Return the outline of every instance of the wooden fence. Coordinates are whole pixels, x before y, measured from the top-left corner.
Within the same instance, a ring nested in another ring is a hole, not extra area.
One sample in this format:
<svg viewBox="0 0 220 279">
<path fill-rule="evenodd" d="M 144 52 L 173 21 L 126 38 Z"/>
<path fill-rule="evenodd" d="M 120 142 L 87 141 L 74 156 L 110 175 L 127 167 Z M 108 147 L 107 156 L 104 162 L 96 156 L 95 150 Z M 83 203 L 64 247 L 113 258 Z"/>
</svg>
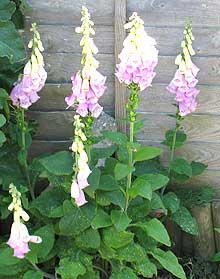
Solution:
<svg viewBox="0 0 220 279">
<path fill-rule="evenodd" d="M 30 35 L 28 31 L 31 22 L 37 21 L 45 48 L 45 57 L 48 74 L 48 81 L 46 87 L 41 93 L 41 100 L 34 105 L 30 115 L 39 122 L 39 130 L 35 138 L 31 153 L 38 154 L 44 151 L 54 151 L 68 147 L 71 134 L 72 111 L 65 111 L 64 97 L 69 94 L 71 88 L 70 75 L 80 67 L 80 49 L 79 44 L 80 36 L 74 33 L 74 28 L 80 24 L 80 12 L 82 4 L 86 4 L 90 11 L 95 22 L 96 36 L 95 41 L 100 51 L 97 57 L 100 61 L 100 71 L 108 77 L 108 89 L 102 101 L 106 112 L 117 117 L 125 116 L 124 106 L 126 99 L 126 90 L 115 80 L 114 73 L 115 67 L 125 34 L 123 26 L 127 18 L 133 11 L 137 11 L 145 22 L 147 32 L 157 40 L 160 53 L 159 63 L 156 69 L 157 75 L 153 83 L 153 87 L 147 92 L 141 93 L 141 104 L 139 112 L 146 121 L 143 131 L 139 136 L 139 140 L 145 144 L 152 144 L 159 145 L 163 139 L 165 130 L 174 127 L 173 119 L 169 118 L 167 114 L 174 112 L 173 101 L 173 95 L 166 91 L 166 87 L 172 78 L 176 68 L 174 61 L 179 50 L 185 24 L 190 16 L 192 17 L 195 37 L 195 49 L 197 53 L 193 60 L 201 70 L 199 76 L 199 87 L 201 92 L 198 98 L 198 108 L 193 115 L 187 117 L 183 124 L 189 137 L 188 143 L 177 152 L 189 159 L 196 160 L 209 164 L 209 168 L 204 174 L 191 181 L 189 185 L 210 185 L 217 188 L 220 183 L 220 0 L 214 0 L 126 0 L 46 0 L 28 0 L 32 10 L 26 15 L 27 21 L 24 37 L 28 39 Z M 166 162 L 166 149 L 163 157 Z M 123 124 L 119 128 L 125 131 Z"/>
</svg>

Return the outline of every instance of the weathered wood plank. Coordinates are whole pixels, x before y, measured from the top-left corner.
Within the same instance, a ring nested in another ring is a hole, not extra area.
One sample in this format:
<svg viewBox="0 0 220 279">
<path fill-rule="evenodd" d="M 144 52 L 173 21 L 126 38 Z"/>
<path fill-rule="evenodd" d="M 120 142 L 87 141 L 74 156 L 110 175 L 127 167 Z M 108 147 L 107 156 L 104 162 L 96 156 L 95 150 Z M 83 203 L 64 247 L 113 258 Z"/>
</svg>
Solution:
<svg viewBox="0 0 220 279">
<path fill-rule="evenodd" d="M 118 56 L 123 46 L 123 42 L 126 36 L 126 32 L 124 28 L 124 24 L 126 23 L 126 5 L 127 1 L 125 0 L 117 0 L 119 1 L 115 1 L 115 63 L 117 64 L 119 61 Z M 116 76 L 115 79 L 115 117 L 118 118 L 126 118 L 125 97 L 126 99 L 126 89 L 118 80 Z M 119 122 L 118 123 L 118 127 L 119 131 L 124 132 L 126 131 L 126 123 L 121 121 Z"/>
<path fill-rule="evenodd" d="M 96 24 L 107 25 L 113 25 L 114 15 L 114 0 L 95 0 L 97 1 L 89 0 L 86 1 L 82 0 L 75 1 L 69 0 L 46 0 L 48 1 L 42 0 L 27 0 L 28 3 L 31 9 L 26 15 L 27 19 L 33 22 L 49 24 L 65 24 L 69 25 L 74 24 L 80 24 L 81 14 L 81 7 L 86 4 L 93 20 Z"/>
<path fill-rule="evenodd" d="M 65 110 L 66 106 L 67 106 L 65 102 L 64 98 L 70 94 L 71 90 L 71 84 L 46 84 L 46 85 L 43 90 L 39 93 L 40 97 L 41 97 L 40 100 L 31 106 L 30 109 L 34 111 L 54 111 Z M 108 82 L 110 83 L 107 83 L 108 88 L 103 96 L 100 100 L 100 104 L 103 106 L 105 111 L 110 111 L 112 115 L 113 114 L 114 108 L 114 83 L 112 82 Z"/>
<path fill-rule="evenodd" d="M 44 56 L 45 58 L 46 68 L 48 72 L 48 81 L 52 83 L 53 82 L 69 82 L 71 74 L 80 68 L 80 54 L 57 53 L 45 53 Z M 201 70 L 199 74 L 199 80 L 200 84 L 215 85 L 220 85 L 220 57 L 194 57 L 194 62 Z M 158 65 L 156 69 L 157 74 L 154 80 L 154 84 L 157 83 L 164 83 L 168 84 L 173 77 L 176 70 L 176 66 L 174 63 L 175 57 L 165 56 L 160 56 Z M 100 71 L 108 77 L 108 80 L 113 81 L 114 79 L 115 66 L 114 61 L 114 56 L 111 54 L 98 54 L 97 57 L 100 62 Z"/>
<path fill-rule="evenodd" d="M 219 0 L 203 0 L 205 1 L 197 0 L 192 1 L 188 0 L 147 0 L 143 1 L 135 0 L 129 0 L 127 5 L 128 7 L 128 16 L 134 11 L 138 12 L 143 19 L 147 25 L 156 26 L 183 26 L 187 21 L 189 17 L 192 17 L 193 25 L 198 26 L 213 26 L 220 25 L 220 17 L 219 12 L 220 8 L 220 4 Z"/>
<path fill-rule="evenodd" d="M 79 43 L 81 36 L 74 31 L 75 26 L 70 26 L 58 25 L 55 27 L 52 25 L 40 25 L 38 26 L 44 46 L 46 52 L 55 52 L 76 53 L 81 51 Z M 163 27 L 147 27 L 145 29 L 149 35 L 155 38 L 158 44 L 158 48 L 161 55 L 176 55 L 180 49 L 180 45 L 183 35 L 183 28 L 175 27 L 171 28 Z M 194 30 L 195 41 L 194 42 L 194 48 L 198 56 L 219 56 L 220 38 L 220 28 L 205 28 L 196 27 Z M 94 40 L 99 49 L 100 53 L 114 53 L 114 30 L 113 26 L 103 26 L 99 25 L 94 27 L 96 32 Z M 26 30 L 23 34 L 26 44 L 30 39 L 31 35 L 29 31 L 29 26 L 26 26 Z M 116 31 L 115 36 L 119 35 Z M 118 43 L 118 38 L 116 40 Z"/>
<path fill-rule="evenodd" d="M 211 115 L 188 115 L 182 123 L 185 130 L 188 136 L 188 141 L 220 143 L 220 120 L 219 116 Z M 174 119 L 166 115 L 162 114 L 141 114 L 141 118 L 145 120 L 145 125 L 140 135 L 138 135 L 138 139 L 152 141 L 160 141 L 164 139 L 164 134 L 167 129 L 171 129 L 175 126 Z"/>
<path fill-rule="evenodd" d="M 153 86 L 146 91 L 142 92 L 140 95 L 141 97 L 139 111 L 142 112 L 162 113 L 163 112 L 170 113 L 174 113 L 177 109 L 173 106 L 175 95 L 170 93 L 166 90 L 167 84 L 153 84 Z M 198 86 L 198 89 L 200 89 L 200 93 L 197 99 L 198 105 L 195 114 L 199 113 L 206 114 L 204 113 L 211 114 L 220 114 L 220 86 L 207 86 Z"/>
<path fill-rule="evenodd" d="M 75 33 L 75 26 L 71 26 L 59 25 L 55 26 L 51 25 L 39 25 L 38 27 L 44 47 L 46 52 L 50 52 L 80 53 L 81 51 L 80 42 L 81 38 L 80 34 Z M 94 27 L 96 33 L 94 37 L 94 41 L 99 49 L 100 53 L 107 53 L 111 54 L 114 53 L 114 30 L 113 26 L 103 26 L 99 25 Z M 31 38 L 31 34 L 29 31 L 29 26 L 26 26 L 26 30 L 22 34 L 26 43 L 26 45 Z"/>
</svg>

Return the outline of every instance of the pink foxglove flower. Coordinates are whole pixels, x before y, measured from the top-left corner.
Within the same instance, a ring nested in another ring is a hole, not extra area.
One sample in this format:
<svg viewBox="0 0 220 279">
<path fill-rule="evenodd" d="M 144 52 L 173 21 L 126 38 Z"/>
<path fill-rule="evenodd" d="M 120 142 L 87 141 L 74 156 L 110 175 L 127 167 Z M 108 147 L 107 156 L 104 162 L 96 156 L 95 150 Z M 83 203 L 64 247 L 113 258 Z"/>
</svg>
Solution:
<svg viewBox="0 0 220 279">
<path fill-rule="evenodd" d="M 99 117 L 103 109 L 98 103 L 100 98 L 104 93 L 106 89 L 105 83 L 107 78 L 101 74 L 97 69 L 100 63 L 93 57 L 93 54 L 97 54 L 98 50 L 94 43 L 92 38 L 90 38 L 90 35 L 94 35 L 95 33 L 92 27 L 94 24 L 91 20 L 87 8 L 82 7 L 82 26 L 77 28 L 75 32 L 83 34 L 80 44 L 82 47 L 82 58 L 81 63 L 83 67 L 81 71 L 79 71 L 71 77 L 72 83 L 72 91 L 70 95 L 64 99 L 69 107 L 75 107 L 77 113 L 83 117 L 89 116 L 87 115 L 90 114 L 95 118 Z"/>
<path fill-rule="evenodd" d="M 29 220 L 29 215 L 23 210 L 21 202 L 21 194 L 13 184 L 12 183 L 9 187 L 9 192 L 13 198 L 12 203 L 8 206 L 9 211 L 13 211 L 14 213 L 14 221 L 11 228 L 11 232 L 10 237 L 7 243 L 13 250 L 14 248 L 14 256 L 18 258 L 24 258 L 26 253 L 30 252 L 29 246 L 29 242 L 37 243 L 41 243 L 42 241 L 41 237 L 35 236 L 30 236 L 26 225 L 22 223 Z"/>
<path fill-rule="evenodd" d="M 129 33 L 123 44 L 124 47 L 121 52 L 119 56 L 120 62 L 117 66 L 117 70 L 116 75 L 121 83 L 125 83 L 127 86 L 133 83 L 138 84 L 141 91 L 145 89 L 151 85 L 152 81 L 156 74 L 154 70 L 158 62 L 158 51 L 155 46 L 156 46 L 156 41 L 145 32 L 144 27 L 144 23 L 142 19 L 136 14 L 138 13 L 134 13 L 129 19 L 130 21 L 125 25 L 125 29 L 130 29 Z"/>
<path fill-rule="evenodd" d="M 198 82 L 197 75 L 200 69 L 196 65 L 192 63 L 190 55 L 194 55 L 195 53 L 192 47 L 192 42 L 194 38 L 192 34 L 192 27 L 189 23 L 184 31 L 185 37 L 181 44 L 183 50 L 181 54 L 178 55 L 175 62 L 178 66 L 177 70 L 174 77 L 170 83 L 167 88 L 168 91 L 176 95 L 175 99 L 178 103 L 179 111 L 179 115 L 183 117 L 195 111 L 197 106 L 196 98 L 200 91 L 196 87 Z"/>
<path fill-rule="evenodd" d="M 41 238 L 37 236 L 30 236 L 28 230 L 26 226 L 20 222 L 16 221 L 12 224 L 10 237 L 7 243 L 10 247 L 14 249 L 14 256 L 21 259 L 25 257 L 25 254 L 29 252 L 30 250 L 28 244 L 30 242 L 37 243 L 41 243 Z"/>
<path fill-rule="evenodd" d="M 32 28 L 31 31 L 33 31 L 34 35 L 33 39 L 29 43 L 28 47 L 32 49 L 32 54 L 30 59 L 25 66 L 22 77 L 18 82 L 11 92 L 10 97 L 14 106 L 21 107 L 26 109 L 34 103 L 40 98 L 38 92 L 44 87 L 47 77 L 47 73 L 44 68 L 44 64 L 43 57 L 41 53 L 44 49 L 40 40 L 40 36 L 36 28 L 36 24 L 32 24 Z"/>
</svg>

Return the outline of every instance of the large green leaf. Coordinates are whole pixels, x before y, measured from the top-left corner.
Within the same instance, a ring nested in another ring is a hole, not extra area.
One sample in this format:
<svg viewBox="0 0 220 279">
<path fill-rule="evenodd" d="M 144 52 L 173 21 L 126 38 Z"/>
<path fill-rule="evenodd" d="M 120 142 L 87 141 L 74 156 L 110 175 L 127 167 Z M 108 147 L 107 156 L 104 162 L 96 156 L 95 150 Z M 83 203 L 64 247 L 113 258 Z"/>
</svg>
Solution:
<svg viewBox="0 0 220 279">
<path fill-rule="evenodd" d="M 148 235 L 157 241 L 168 246 L 171 246 L 170 238 L 166 229 L 164 226 L 158 219 L 155 218 L 143 223 L 139 223 L 139 227 L 145 231 Z"/>
<path fill-rule="evenodd" d="M 118 148 L 114 145 L 111 145 L 111 146 L 103 148 L 92 148 L 91 151 L 91 158 L 93 163 L 96 164 L 99 159 L 104 159 L 112 156 L 117 149 Z"/>
<path fill-rule="evenodd" d="M 69 258 L 64 258 L 60 260 L 59 266 L 56 271 L 60 275 L 62 279 L 77 279 L 79 275 L 83 275 L 86 273 L 86 269 L 83 264 L 79 261 L 73 261 Z"/>
<path fill-rule="evenodd" d="M 175 160 L 171 162 L 170 167 L 171 170 L 180 175 L 185 175 L 189 177 L 193 176 L 192 175 L 192 169 L 191 165 L 188 161 L 183 158 L 179 158 L 175 159 Z"/>
<path fill-rule="evenodd" d="M 23 279 L 44 279 L 44 275 L 43 272 L 34 270 L 30 270 L 28 271 L 24 274 Z"/>
<path fill-rule="evenodd" d="M 166 194 L 163 197 L 163 201 L 165 208 L 171 212 L 172 214 L 176 212 L 179 209 L 180 205 L 180 201 L 179 199 L 174 192 L 170 192 Z"/>
<path fill-rule="evenodd" d="M 160 155 L 161 155 L 162 151 L 163 150 L 157 147 L 145 146 L 146 147 L 142 147 L 136 152 L 134 152 L 134 161 L 136 162 L 140 161 L 149 160 L 154 158 Z"/>
<path fill-rule="evenodd" d="M 149 260 L 149 259 L 145 254 L 145 258 L 142 262 L 138 262 L 134 264 L 134 267 L 137 273 L 140 275 L 144 276 L 144 278 L 151 278 L 155 275 L 157 275 L 157 268 L 155 264 Z"/>
<path fill-rule="evenodd" d="M 62 190 L 62 188 L 55 187 L 49 190 L 44 190 L 39 197 L 36 198 L 31 204 L 31 208 L 37 209 L 43 216 L 46 216 L 50 218 L 55 218 L 62 217 L 63 215 L 63 203 L 66 198 L 67 198 L 67 194 Z"/>
<path fill-rule="evenodd" d="M 0 132 L 0 147 L 6 142 L 6 138 L 5 134 L 1 131 Z"/>
<path fill-rule="evenodd" d="M 12 15 L 15 12 L 16 8 L 15 3 L 11 1 L 7 0 L 1 0 L 0 3 L 0 21 L 6 21 L 10 20 Z"/>
<path fill-rule="evenodd" d="M 42 238 L 42 242 L 39 244 L 30 243 L 30 249 L 31 251 L 25 256 L 33 263 L 37 263 L 38 261 L 38 259 L 44 259 L 49 254 L 52 249 L 54 245 L 55 237 L 54 229 L 52 225 L 46 225 L 35 231 L 34 235 L 38 236 Z"/>
<path fill-rule="evenodd" d="M 139 176 L 143 179 L 144 179 L 150 183 L 152 190 L 153 191 L 155 191 L 161 188 L 166 185 L 167 185 L 168 181 L 169 183 L 169 178 L 167 176 L 160 174 L 145 174 L 141 176 Z"/>
<path fill-rule="evenodd" d="M 137 275 L 135 273 L 132 269 L 128 267 L 125 267 L 123 268 L 119 271 L 114 272 L 113 270 L 113 274 L 108 278 L 111 279 L 138 279 Z"/>
<path fill-rule="evenodd" d="M 97 229 L 111 226 L 112 224 L 111 217 L 103 210 L 99 208 L 97 212 L 96 213 L 95 217 L 92 221 L 91 226 L 95 229 Z"/>
<path fill-rule="evenodd" d="M 163 141 L 163 144 L 169 147 L 170 147 L 170 149 L 172 148 L 173 144 L 174 135 L 176 133 L 175 145 L 175 147 L 180 147 L 185 143 L 187 139 L 187 135 L 182 131 L 177 131 L 177 134 L 175 131 L 176 130 L 168 130 L 165 135 L 166 139 L 167 140 Z"/>
<path fill-rule="evenodd" d="M 107 247 L 113 248 L 117 249 L 127 245 L 133 241 L 134 235 L 133 233 L 125 231 L 118 232 L 115 228 L 111 227 L 112 228 L 107 228 L 103 229 L 102 233 L 102 237 L 103 241 Z"/>
<path fill-rule="evenodd" d="M 129 190 L 129 195 L 133 198 L 134 198 L 139 195 L 149 200 L 151 200 L 152 196 L 152 191 L 151 184 L 146 180 L 141 177 L 138 177 L 134 182 Z"/>
<path fill-rule="evenodd" d="M 181 279 L 186 279 L 186 276 L 184 271 L 182 267 L 178 262 L 178 260 L 174 254 L 170 251 L 166 252 L 158 248 L 155 249 L 155 250 L 151 252 L 152 256 L 167 270 L 177 277 Z"/>
<path fill-rule="evenodd" d="M 6 119 L 3 114 L 0 114 L 0 128 L 4 126 L 6 122 Z"/>
<path fill-rule="evenodd" d="M 199 175 L 203 173 L 208 166 L 202 163 L 193 161 L 191 164 L 192 170 L 192 175 Z"/>
<path fill-rule="evenodd" d="M 89 228 L 80 234 L 75 238 L 75 242 L 77 246 L 81 249 L 85 249 L 89 248 L 94 249 L 98 249 L 100 246 L 100 236 L 98 231 L 91 228 Z"/>
<path fill-rule="evenodd" d="M 118 190 L 119 188 L 119 187 L 116 180 L 113 176 L 109 175 L 103 175 L 100 177 L 100 181 L 99 184 L 98 189 L 104 191 L 111 191 Z"/>
<path fill-rule="evenodd" d="M 127 176 L 127 175 L 135 170 L 134 168 L 129 166 L 125 164 L 119 163 L 117 163 L 115 167 L 114 172 L 116 180 L 120 180 Z"/>
<path fill-rule="evenodd" d="M 118 254 L 116 256 L 118 260 L 122 262 L 122 261 L 131 262 L 143 262 L 146 256 L 145 250 L 138 244 L 133 242 L 127 246 L 117 249 L 116 253 Z"/>
<path fill-rule="evenodd" d="M 120 132 L 104 131 L 102 133 L 105 138 L 118 145 L 123 145 L 127 143 L 127 136 L 124 134 Z"/>
<path fill-rule="evenodd" d="M 54 154 L 43 158 L 38 161 L 44 166 L 47 171 L 51 173 L 59 176 L 60 175 L 68 175 L 72 174 L 73 170 L 73 158 L 71 153 L 66 151 L 61 151 Z"/>
<path fill-rule="evenodd" d="M 111 213 L 111 218 L 112 222 L 114 225 L 117 231 L 122 231 L 126 230 L 126 229 L 131 222 L 132 221 L 124 211 L 118 210 L 112 210 Z"/>
<path fill-rule="evenodd" d="M 181 206 L 178 211 L 177 211 L 173 214 L 172 214 L 170 218 L 181 227 L 182 230 L 193 235 L 198 235 L 198 226 L 196 220 L 191 214 L 187 208 L 183 206 Z"/>
</svg>

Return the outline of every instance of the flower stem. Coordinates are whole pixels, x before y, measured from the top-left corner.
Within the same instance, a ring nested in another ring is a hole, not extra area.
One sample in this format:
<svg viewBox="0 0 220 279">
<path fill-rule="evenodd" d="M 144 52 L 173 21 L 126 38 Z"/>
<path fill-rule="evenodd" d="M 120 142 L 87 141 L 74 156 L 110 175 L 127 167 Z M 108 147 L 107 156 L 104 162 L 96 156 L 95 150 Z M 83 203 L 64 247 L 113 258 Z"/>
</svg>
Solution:
<svg viewBox="0 0 220 279">
<path fill-rule="evenodd" d="M 27 151 L 26 140 L 26 136 L 25 113 L 24 109 L 22 107 L 21 112 L 21 149 L 23 153 L 24 154 L 25 154 L 22 161 L 23 163 L 24 172 L 27 180 L 30 193 L 32 199 L 35 199 L 34 191 L 31 182 L 28 167 L 26 151 Z"/>
</svg>

